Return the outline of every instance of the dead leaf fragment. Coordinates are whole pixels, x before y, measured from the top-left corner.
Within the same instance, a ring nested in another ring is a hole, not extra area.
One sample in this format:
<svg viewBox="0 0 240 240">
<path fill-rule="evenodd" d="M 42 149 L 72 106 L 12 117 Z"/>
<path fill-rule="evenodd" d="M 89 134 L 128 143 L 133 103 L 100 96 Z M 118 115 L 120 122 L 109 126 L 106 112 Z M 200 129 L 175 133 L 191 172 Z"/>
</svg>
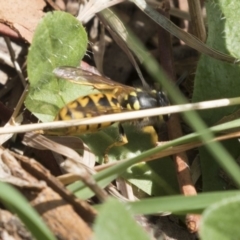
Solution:
<svg viewBox="0 0 240 240">
<path fill-rule="evenodd" d="M 18 33 L 18 35 L 26 40 L 31 43 L 33 35 L 34 32 L 39 21 L 44 15 L 43 9 L 46 5 L 45 1 L 43 0 L 27 0 L 23 1 L 19 0 L 10 0 L 6 1 L 4 0 L 0 0 L 0 7 L 1 5 L 0 14 L 0 23 L 3 23 Z"/>
<path fill-rule="evenodd" d="M 42 182 L 46 182 L 44 186 L 40 188 L 26 188 L 26 184 L 22 186 L 17 185 L 19 190 L 29 201 L 32 206 L 36 209 L 53 233 L 61 239 L 78 239 L 85 240 L 90 239 L 92 235 L 92 231 L 88 225 L 89 222 L 91 225 L 96 215 L 96 211 L 86 202 L 78 199 L 66 189 L 63 186 L 55 177 L 50 174 L 50 172 L 33 159 L 28 158 L 9 151 L 8 150 L 0 149 L 0 155 L 9 169 L 11 169 L 11 173 L 12 177 L 29 182 L 28 186 L 35 186 L 37 182 L 39 186 Z M 16 186 L 16 184 L 12 181 L 12 185 Z"/>
</svg>

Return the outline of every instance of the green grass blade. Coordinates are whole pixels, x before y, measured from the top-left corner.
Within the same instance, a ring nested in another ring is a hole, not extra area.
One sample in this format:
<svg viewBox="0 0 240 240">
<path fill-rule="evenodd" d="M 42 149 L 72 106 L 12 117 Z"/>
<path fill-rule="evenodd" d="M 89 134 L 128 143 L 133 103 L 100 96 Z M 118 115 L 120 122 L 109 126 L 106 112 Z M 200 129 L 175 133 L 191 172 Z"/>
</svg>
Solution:
<svg viewBox="0 0 240 240">
<path fill-rule="evenodd" d="M 210 206 L 212 204 L 225 199 L 229 197 L 234 197 L 239 196 L 239 191 L 234 191 L 217 192 L 209 193 L 201 193 L 195 196 L 175 196 L 151 198 L 147 199 L 143 199 L 140 201 L 133 202 L 128 204 L 131 210 L 136 214 L 152 214 L 160 212 L 165 212 L 180 213 L 184 214 L 189 213 L 199 213 Z"/>
</svg>

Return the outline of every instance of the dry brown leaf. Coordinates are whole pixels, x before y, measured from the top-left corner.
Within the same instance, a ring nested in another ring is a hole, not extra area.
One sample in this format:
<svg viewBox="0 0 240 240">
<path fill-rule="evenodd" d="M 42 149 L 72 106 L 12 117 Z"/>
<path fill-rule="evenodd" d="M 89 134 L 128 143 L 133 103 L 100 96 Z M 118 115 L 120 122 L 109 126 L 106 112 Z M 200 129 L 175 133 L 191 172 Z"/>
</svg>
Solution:
<svg viewBox="0 0 240 240">
<path fill-rule="evenodd" d="M 67 158 L 72 159 L 77 163 L 83 164 L 91 173 L 93 167 L 95 164 L 95 159 L 93 155 L 91 158 L 92 153 L 88 153 L 90 154 L 87 159 L 85 156 L 85 162 L 84 162 L 82 157 L 74 150 L 72 149 L 83 149 L 87 150 L 84 152 L 88 152 L 88 148 L 84 146 L 82 141 L 78 138 L 69 136 L 65 137 L 46 137 L 37 133 L 31 132 L 25 134 L 23 141 L 24 144 L 28 146 L 42 150 L 50 150 L 57 153 L 67 157 Z M 88 160 L 91 159 L 91 161 Z"/>
<path fill-rule="evenodd" d="M 19 0 L 10 0 L 6 1 L 4 0 L 0 0 L 0 7 L 1 5 L 0 14 L 0 22 L 3 23 L 12 29 L 20 35 L 20 37 L 24 38 L 26 40 L 31 43 L 34 31 L 39 21 L 44 15 L 43 9 L 46 5 L 45 1 L 43 0 L 27 0 L 23 1 Z"/>
<path fill-rule="evenodd" d="M 37 133 L 31 132 L 33 133 L 26 133 L 23 142 L 26 145 L 36 148 L 41 149 L 45 149 L 50 150 L 54 152 L 54 156 L 61 169 L 65 172 L 74 174 L 79 176 L 79 177 L 96 195 L 101 201 L 105 201 L 107 197 L 106 192 L 102 189 L 98 185 L 93 178 L 91 174 L 95 173 L 92 168 L 87 166 L 82 160 L 82 156 L 79 156 L 77 152 L 70 148 L 62 145 L 49 139 L 44 136 L 40 135 Z M 66 156 L 68 158 L 64 158 L 60 155 Z"/>
<path fill-rule="evenodd" d="M 13 240 L 33 239 L 32 235 L 30 233 L 16 215 L 6 210 L 0 209 L 0 226 L 1 224 L 0 233 L 2 239 Z"/>
<path fill-rule="evenodd" d="M 10 173 L 13 177 L 17 177 L 24 181 L 28 181 L 29 185 L 37 183 L 45 182 L 45 187 L 36 190 L 20 187 L 19 189 L 30 202 L 32 206 L 36 209 L 53 233 L 61 239 L 82 239 L 80 240 L 90 239 L 92 232 L 87 223 L 92 223 L 96 215 L 96 211 L 89 205 L 86 202 L 76 198 L 68 191 L 63 186 L 59 181 L 50 174 L 48 170 L 47 170 L 34 160 L 11 152 L 7 150 L 0 149 L 0 155 L 9 169 L 16 169 Z M 17 159 L 19 160 L 21 164 L 18 163 Z M 21 175 L 18 175 L 20 171 Z"/>
</svg>

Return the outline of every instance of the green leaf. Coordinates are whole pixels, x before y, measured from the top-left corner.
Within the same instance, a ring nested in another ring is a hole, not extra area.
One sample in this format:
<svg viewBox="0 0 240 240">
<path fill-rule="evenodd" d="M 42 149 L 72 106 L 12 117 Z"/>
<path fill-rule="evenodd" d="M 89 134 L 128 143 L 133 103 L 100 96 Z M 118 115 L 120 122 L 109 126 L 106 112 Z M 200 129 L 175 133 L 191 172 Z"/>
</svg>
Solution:
<svg viewBox="0 0 240 240">
<path fill-rule="evenodd" d="M 238 79 L 240 74 L 240 68 L 239 64 L 230 64 L 216 60 L 203 54 L 198 64 L 195 80 L 193 99 L 195 102 L 213 99 L 217 99 L 227 97 L 235 97 L 239 96 L 240 83 Z M 223 52 L 233 55 L 238 58 L 240 58 L 240 34 L 238 30 L 238 22 L 235 20 L 239 18 L 238 12 L 240 11 L 240 1 L 236 1 L 217 0 L 206 2 L 206 7 L 208 19 L 208 36 L 207 43 L 209 46 L 213 46 Z M 201 115 L 207 123 L 211 125 L 214 124 L 223 117 L 233 112 L 236 106 L 226 108 L 220 108 L 201 111 Z"/>
<path fill-rule="evenodd" d="M 56 67 L 63 66 L 78 66 L 86 51 L 87 43 L 87 36 L 82 24 L 78 21 L 70 14 L 58 11 L 58 12 L 47 13 L 37 27 L 34 35 L 32 44 L 29 50 L 27 61 L 27 70 L 30 83 L 30 89 L 25 104 L 27 108 L 43 122 L 53 120 L 60 108 L 70 101 L 75 99 L 91 90 L 91 87 L 84 88 L 80 85 L 74 84 L 64 80 L 59 80 L 54 76 L 52 72 Z"/>
<path fill-rule="evenodd" d="M 240 195 L 234 197 L 226 198 L 212 205 L 205 210 L 202 216 L 200 232 L 201 239 L 205 240 L 212 239 L 224 240 L 235 239 L 240 239 L 240 230 L 239 226 L 240 218 Z"/>
<path fill-rule="evenodd" d="M 152 136 L 152 132 L 146 132 L 142 131 L 141 127 L 130 123 L 123 123 L 122 125 L 128 140 L 128 143 L 122 146 L 115 146 L 110 149 L 108 156 L 109 161 L 115 161 L 121 159 L 126 159 L 138 155 L 142 152 L 149 149 L 154 147 L 156 143 L 153 143 Z M 102 163 L 104 159 L 103 158 L 105 151 L 109 145 L 113 143 L 118 141 L 120 137 L 117 124 L 112 125 L 112 126 L 102 130 L 96 133 L 93 133 L 81 136 L 81 137 L 91 150 L 93 150 L 98 158 L 98 162 Z M 101 141 L 98 140 L 101 138 Z"/>
<path fill-rule="evenodd" d="M 35 238 L 40 240 L 44 239 L 49 240 L 54 240 L 55 238 L 54 236 L 47 227 L 36 211 L 32 208 L 24 197 L 12 187 L 11 186 L 4 183 L 0 182 L 0 190 L 1 194 L 0 197 L 0 201 L 10 210 L 14 213 L 16 213 L 18 216 L 26 226 Z"/>
<path fill-rule="evenodd" d="M 179 192 L 178 187 L 174 165 L 172 159 L 169 157 L 164 158 L 153 161 L 146 163 L 142 163 L 136 164 L 129 168 L 122 176 L 122 177 L 126 179 L 131 183 L 146 193 L 151 196 L 170 195 L 175 194 Z"/>
<path fill-rule="evenodd" d="M 172 161 L 169 159 L 160 159 L 162 160 L 151 162 L 153 163 L 144 164 L 145 169 L 143 169 L 143 164 L 134 165 L 127 173 L 120 176 L 128 180 L 143 191 L 150 195 L 154 195 L 155 196 L 166 193 L 176 193 L 178 187 L 176 180 L 175 173 Z M 123 126 L 129 142 L 122 146 L 117 146 L 112 148 L 109 152 L 108 157 L 110 162 L 115 161 L 119 159 L 128 159 L 137 156 L 143 152 L 154 147 L 155 146 L 152 141 L 151 134 L 148 132 L 143 132 L 140 128 L 130 124 L 123 124 Z M 96 155 L 98 162 L 102 163 L 104 160 L 103 158 L 106 148 L 117 140 L 119 136 L 117 125 L 113 125 L 113 126 L 98 132 L 80 136 L 87 145 Z M 90 190 L 85 188 L 76 194 L 82 199 L 87 199 L 93 195 L 93 194 Z M 143 173 L 142 175 L 139 173 Z M 145 173 L 144 175 L 143 170 Z"/>
<path fill-rule="evenodd" d="M 229 183 L 224 180 L 224 179 L 220 177 L 221 169 L 218 163 L 214 160 L 212 156 L 206 148 L 202 147 L 199 150 L 201 163 L 201 167 L 203 184 L 203 191 L 220 190 L 224 189 L 229 188 Z M 232 139 L 222 142 L 223 147 L 227 149 L 232 155 L 236 160 L 238 158 L 240 153 L 239 148 L 239 143 L 237 139 Z M 228 161 L 228 159 L 226 159 L 226 164 Z"/>
<path fill-rule="evenodd" d="M 148 240 L 150 239 L 147 235 L 145 231 L 139 226 L 130 214 L 129 210 L 126 209 L 123 204 L 114 199 L 108 199 L 108 201 L 101 207 L 97 218 L 94 227 L 94 232 L 95 234 L 93 239 L 96 240 L 113 240 L 111 239 L 118 240 L 130 240 L 134 239 L 143 240 Z"/>
<path fill-rule="evenodd" d="M 199 61 L 196 73 L 193 97 L 193 102 L 208 100 L 212 99 L 227 98 L 239 96 L 240 83 L 239 78 L 240 72 L 240 68 L 239 64 L 228 64 L 203 55 Z M 208 35 L 207 44 L 221 51 L 234 56 L 240 59 L 240 40 L 239 25 L 237 19 L 239 20 L 240 2 L 236 0 L 232 1 L 220 0 L 206 1 L 206 7 L 208 19 Z M 219 165 L 208 152 L 204 148 L 200 148 L 200 156 L 203 181 L 203 191 L 216 190 L 220 190 L 224 188 L 224 182 L 218 177 L 219 173 Z M 224 117 L 239 109 L 239 106 L 233 106 L 233 107 L 210 109 L 212 110 L 205 110 L 200 112 L 201 117 L 205 120 L 207 124 L 211 126 Z M 239 142 L 235 140 L 225 141 L 224 146 L 236 159 L 240 154 Z"/>
<path fill-rule="evenodd" d="M 130 167 L 134 164 L 136 164 L 143 160 L 143 159 L 153 155 L 169 147 L 177 146 L 186 143 L 192 142 L 199 139 L 201 134 L 199 133 L 193 133 L 182 137 L 168 142 L 158 147 L 149 150 L 142 153 L 142 154 L 116 165 L 97 173 L 94 177 L 98 184 L 104 189 L 108 184 L 119 176 Z M 87 199 L 94 195 L 82 182 L 78 181 L 68 186 L 68 189 L 76 194 L 79 198 L 83 199 Z M 221 125 L 208 129 L 216 134 L 225 130 L 234 129 L 240 125 L 240 120 L 235 120 L 228 123 L 221 124 Z M 225 164 L 222 168 L 227 170 L 231 173 L 235 171 L 235 175 L 238 176 L 238 180 L 230 175 L 235 183 L 238 184 L 239 180 L 239 169 L 234 166 L 232 166 L 231 159 L 225 158 Z"/>
</svg>

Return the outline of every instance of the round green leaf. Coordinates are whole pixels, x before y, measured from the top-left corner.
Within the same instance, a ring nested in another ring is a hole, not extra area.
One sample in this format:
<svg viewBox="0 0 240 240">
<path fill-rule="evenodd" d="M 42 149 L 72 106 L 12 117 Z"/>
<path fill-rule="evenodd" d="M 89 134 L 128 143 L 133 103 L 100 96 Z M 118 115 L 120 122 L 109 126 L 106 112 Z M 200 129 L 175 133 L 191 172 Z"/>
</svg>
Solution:
<svg viewBox="0 0 240 240">
<path fill-rule="evenodd" d="M 94 232 L 95 234 L 93 239 L 96 240 L 113 240 L 111 239 L 118 240 L 130 240 L 135 239 L 142 240 L 146 240 L 150 239 L 140 226 L 136 222 L 127 210 L 121 203 L 114 199 L 110 199 L 105 203 L 104 203 L 100 210 L 94 226 Z"/>
<path fill-rule="evenodd" d="M 239 96 L 240 80 L 239 82 L 240 68 L 239 64 L 233 64 L 227 63 L 202 55 L 198 63 L 194 85 L 193 99 L 191 100 L 194 102 L 204 101 L 214 99 L 235 97 Z M 240 58 L 240 43 L 239 20 L 238 22 L 240 7 L 240 1 L 236 0 L 213 0 L 211 1 L 206 1 L 205 5 L 207 13 L 207 17 L 208 35 L 207 44 L 224 53 L 230 54 L 235 57 Z M 200 148 L 200 156 L 202 175 L 203 187 L 202 185 L 203 191 L 220 190 L 224 188 L 226 184 L 224 182 L 220 177 L 215 177 L 219 175 L 219 165 L 215 160 L 207 149 Z M 215 124 L 224 117 L 232 114 L 239 109 L 239 106 L 230 106 L 232 107 L 217 108 L 209 110 L 204 110 L 199 112 L 200 116 L 204 119 L 206 123 L 210 126 Z M 232 156 L 236 157 L 240 155 L 239 143 L 237 139 L 231 139 L 233 140 L 224 141 L 224 147 L 230 152 Z"/>
<path fill-rule="evenodd" d="M 230 239 L 235 240 L 240 239 L 240 230 L 239 226 L 240 218 L 240 195 L 239 196 L 227 198 L 210 206 L 203 214 L 202 219 L 201 225 L 200 232 L 201 239 L 206 240 L 218 239 L 219 240 L 228 240 Z"/>
<path fill-rule="evenodd" d="M 86 95 L 86 89 L 92 89 L 89 87 L 84 89 L 79 85 L 71 83 L 65 80 L 59 80 L 54 76 L 52 72 L 56 67 L 63 66 L 78 66 L 80 61 L 86 52 L 87 42 L 87 36 L 82 24 L 70 14 L 58 11 L 56 12 L 47 13 L 38 26 L 35 32 L 32 44 L 29 50 L 27 61 L 27 69 L 30 85 L 29 92 L 25 102 L 27 108 L 42 121 L 52 121 L 60 108 L 70 101 L 73 100 L 81 95 Z"/>
</svg>

